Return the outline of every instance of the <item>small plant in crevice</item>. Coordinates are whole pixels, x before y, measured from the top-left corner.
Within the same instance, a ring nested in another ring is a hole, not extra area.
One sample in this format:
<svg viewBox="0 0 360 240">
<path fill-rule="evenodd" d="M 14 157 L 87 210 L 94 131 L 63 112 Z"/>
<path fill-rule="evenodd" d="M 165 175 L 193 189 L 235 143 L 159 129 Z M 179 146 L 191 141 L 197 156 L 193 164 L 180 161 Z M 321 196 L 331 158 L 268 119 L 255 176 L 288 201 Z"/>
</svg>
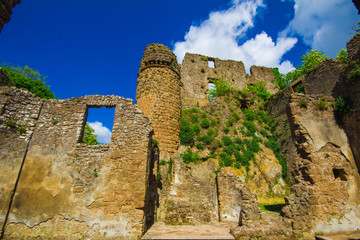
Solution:
<svg viewBox="0 0 360 240">
<path fill-rule="evenodd" d="M 152 143 L 154 147 L 158 147 L 158 142 L 155 138 L 154 140 L 153 138 Z"/>
<path fill-rule="evenodd" d="M 305 99 L 300 99 L 299 104 L 300 107 L 303 108 L 307 108 L 308 106 L 308 101 Z"/>
<path fill-rule="evenodd" d="M 18 129 L 17 129 L 20 134 L 22 134 L 26 133 L 26 127 L 22 126 L 19 126 Z"/>
<path fill-rule="evenodd" d="M 94 168 L 93 173 L 94 177 L 98 177 L 98 173 L 96 168 Z"/>
<path fill-rule="evenodd" d="M 16 126 L 16 122 L 10 119 L 9 118 L 6 122 L 6 126 L 10 127 L 11 128 L 15 128 Z"/>
<path fill-rule="evenodd" d="M 172 182 L 173 167 L 173 161 L 171 157 L 168 163 L 169 165 L 168 164 L 168 169 L 169 181 Z"/>
<path fill-rule="evenodd" d="M 162 180 L 162 176 L 160 170 L 159 170 L 157 174 L 157 180 L 160 181 Z"/>
<path fill-rule="evenodd" d="M 359 64 L 355 63 L 356 64 L 351 64 L 353 65 L 353 69 L 348 73 L 347 78 L 347 82 L 349 83 L 353 83 L 359 79 L 360 77 L 360 68 Z"/>
<path fill-rule="evenodd" d="M 159 163 L 159 165 L 165 165 L 166 163 L 166 161 L 165 160 L 161 160 Z"/>
<path fill-rule="evenodd" d="M 59 122 L 58 121 L 57 119 L 53 119 L 52 122 L 53 125 L 55 125 Z"/>
<path fill-rule="evenodd" d="M 203 68 L 201 68 L 201 73 L 205 73 L 205 69 Z"/>
<path fill-rule="evenodd" d="M 315 102 L 314 103 L 315 106 L 317 110 L 322 111 L 324 111 L 328 109 L 328 105 L 325 98 L 323 96 L 319 101 Z"/>
<path fill-rule="evenodd" d="M 346 97 L 344 97 L 344 98 L 340 96 L 335 100 L 334 105 L 334 109 L 335 113 L 339 116 L 343 116 L 344 115 L 348 112 L 351 111 L 352 107 L 352 102 L 350 98 Z"/>
</svg>

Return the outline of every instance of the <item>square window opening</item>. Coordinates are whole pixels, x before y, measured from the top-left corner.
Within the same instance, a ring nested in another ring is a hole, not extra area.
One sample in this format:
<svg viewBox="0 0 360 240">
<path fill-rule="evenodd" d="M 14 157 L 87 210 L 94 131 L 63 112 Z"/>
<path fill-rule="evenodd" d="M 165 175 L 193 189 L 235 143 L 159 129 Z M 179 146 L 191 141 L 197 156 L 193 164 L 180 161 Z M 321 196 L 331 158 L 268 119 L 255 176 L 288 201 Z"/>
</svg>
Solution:
<svg viewBox="0 0 360 240">
<path fill-rule="evenodd" d="M 213 60 L 209 60 L 208 63 L 208 67 L 211 68 L 215 68 L 215 64 Z"/>
<path fill-rule="evenodd" d="M 100 106 L 98 107 L 88 107 L 86 115 L 86 121 L 83 127 L 83 129 L 80 142 L 90 145 L 106 144 L 110 143 L 111 139 L 113 124 L 114 123 L 115 107 L 110 107 Z"/>
</svg>

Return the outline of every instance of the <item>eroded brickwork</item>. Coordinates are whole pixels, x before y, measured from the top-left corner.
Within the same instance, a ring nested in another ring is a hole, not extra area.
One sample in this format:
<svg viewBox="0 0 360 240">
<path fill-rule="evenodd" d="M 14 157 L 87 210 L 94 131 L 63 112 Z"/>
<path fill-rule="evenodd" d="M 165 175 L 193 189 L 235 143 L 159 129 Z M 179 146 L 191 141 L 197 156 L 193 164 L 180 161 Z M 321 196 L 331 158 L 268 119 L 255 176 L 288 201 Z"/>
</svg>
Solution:
<svg viewBox="0 0 360 240">
<path fill-rule="evenodd" d="M 177 150 L 179 143 L 181 100 L 180 97 L 180 67 L 177 62 L 175 56 L 169 48 L 160 44 L 150 44 L 145 49 L 143 58 L 141 61 L 137 84 L 136 100 L 139 107 L 150 120 L 154 129 L 154 139 L 158 141 L 159 145 L 161 159 L 169 159 Z"/>
</svg>

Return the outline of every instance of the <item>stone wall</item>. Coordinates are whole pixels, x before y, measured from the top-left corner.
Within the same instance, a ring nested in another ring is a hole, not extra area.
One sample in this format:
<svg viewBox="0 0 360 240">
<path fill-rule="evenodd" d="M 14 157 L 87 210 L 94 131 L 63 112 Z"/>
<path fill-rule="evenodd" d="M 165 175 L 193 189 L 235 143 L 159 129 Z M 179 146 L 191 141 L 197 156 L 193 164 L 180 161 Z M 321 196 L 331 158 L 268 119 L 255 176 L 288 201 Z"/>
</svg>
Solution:
<svg viewBox="0 0 360 240">
<path fill-rule="evenodd" d="M 0 33 L 4 24 L 10 21 L 10 16 L 12 13 L 12 9 L 16 4 L 20 3 L 20 0 L 0 0 Z"/>
<path fill-rule="evenodd" d="M 1 227 L 3 227 L 8 211 L 9 205 L 12 200 L 14 187 L 16 183 L 28 146 L 29 140 L 31 138 L 43 104 L 43 100 L 33 95 L 27 91 L 13 87 L 0 87 L 0 169 L 0 187 L 2 190 L 0 193 L 0 221 Z M 21 132 L 18 130 L 22 127 L 26 132 Z"/>
<path fill-rule="evenodd" d="M 215 165 L 210 161 L 205 164 L 197 164 L 193 163 L 188 165 L 184 163 L 181 158 L 174 158 L 172 168 L 173 169 L 171 178 L 166 172 L 168 168 L 166 167 L 161 176 L 168 176 L 163 178 L 164 196 L 161 200 L 159 211 L 158 209 L 159 216 L 158 220 L 163 221 L 169 224 L 206 224 L 219 221 L 218 210 L 217 181 L 216 183 Z"/>
<path fill-rule="evenodd" d="M 359 201 L 360 197 L 359 190 L 359 176 L 356 170 L 356 166 L 344 130 L 339 127 L 334 117 L 333 110 L 330 105 L 333 100 L 331 97 L 311 96 L 307 96 L 300 94 L 295 94 L 290 97 L 289 119 L 294 142 L 297 149 L 297 157 L 293 159 L 293 167 L 291 173 L 296 183 L 291 188 L 291 194 L 286 197 L 288 206 L 283 209 L 285 216 L 292 219 L 292 226 L 295 233 L 300 234 L 304 233 L 311 237 L 316 232 L 321 232 L 325 233 L 345 231 L 356 231 L 360 221 Z M 307 101 L 307 107 L 301 107 L 300 101 Z M 325 108 L 320 107 L 320 102 L 324 103 Z"/>
<path fill-rule="evenodd" d="M 240 177 L 233 174 L 224 170 L 217 174 L 217 178 L 219 197 L 219 206 L 220 222 L 232 222 L 241 225 L 243 221 L 259 219 L 260 217 L 260 208 L 259 208 L 256 196 L 247 190 L 246 185 Z"/>
<path fill-rule="evenodd" d="M 305 93 L 309 95 L 313 95 L 320 94 L 324 95 L 335 96 L 335 92 L 336 88 L 335 87 L 339 81 L 341 73 L 343 69 L 342 64 L 338 61 L 331 59 L 327 59 L 320 63 L 309 72 L 305 75 L 301 77 L 290 85 L 291 89 L 293 89 L 299 84 L 303 84 Z"/>
<path fill-rule="evenodd" d="M 227 79 L 232 83 L 234 87 L 240 89 L 245 88 L 247 84 L 251 84 L 260 81 L 264 81 L 268 89 L 272 94 L 278 91 L 275 88 L 275 84 L 271 83 L 271 81 L 275 76 L 270 68 L 253 66 L 250 68 L 251 76 L 246 73 L 244 65 L 241 61 L 227 60 L 223 60 L 216 58 L 209 57 L 197 54 L 186 53 L 181 68 L 181 79 L 182 85 L 181 89 L 182 109 L 186 109 L 194 107 L 201 107 L 209 102 L 209 83 L 212 83 L 214 79 Z M 213 64 L 214 67 L 209 66 L 209 62 Z"/>
<path fill-rule="evenodd" d="M 347 67 L 343 70 L 342 74 L 342 78 L 340 82 L 336 85 L 336 95 L 340 96 L 344 99 L 349 99 L 351 104 L 351 111 L 348 111 L 340 120 L 342 121 L 345 131 L 346 131 L 357 166 L 359 172 L 360 174 L 360 130 L 359 126 L 360 118 L 360 78 L 354 81 L 350 81 L 346 78 L 352 69 L 359 63 L 360 59 L 360 36 L 356 35 L 347 43 L 348 55 L 348 62 Z"/>
<path fill-rule="evenodd" d="M 64 100 L 41 100 L 26 91 L 12 88 L 1 87 L 1 142 L 6 143 L 1 145 L 0 156 L 3 174 L 6 178 L 1 181 L 2 187 L 7 191 L 2 191 L 1 214 L 2 223 L 6 217 L 9 206 L 11 206 L 3 233 L 6 239 L 16 239 L 33 238 L 52 239 L 57 238 L 76 239 L 82 237 L 96 239 L 137 239 L 146 229 L 146 218 L 155 215 L 147 211 L 155 202 L 148 198 L 151 183 L 150 178 L 154 179 L 152 165 L 152 128 L 149 121 L 131 100 L 116 96 L 89 96 Z M 100 106 L 115 107 L 115 115 L 111 143 L 91 146 L 80 142 L 86 121 L 87 108 Z M 21 133 L 7 125 L 9 119 L 26 127 L 26 133 Z M 9 199 L 15 185 L 15 195 Z M 11 144 L 8 137 L 15 139 Z"/>
<path fill-rule="evenodd" d="M 175 56 L 168 47 L 160 44 L 150 44 L 145 49 L 143 58 L 141 61 L 137 84 L 136 100 L 139 107 L 150 120 L 154 128 L 154 138 L 159 142 L 160 156 L 161 159 L 169 159 L 177 150 L 179 143 L 180 121 L 181 102 L 180 95 L 180 69 Z"/>
</svg>

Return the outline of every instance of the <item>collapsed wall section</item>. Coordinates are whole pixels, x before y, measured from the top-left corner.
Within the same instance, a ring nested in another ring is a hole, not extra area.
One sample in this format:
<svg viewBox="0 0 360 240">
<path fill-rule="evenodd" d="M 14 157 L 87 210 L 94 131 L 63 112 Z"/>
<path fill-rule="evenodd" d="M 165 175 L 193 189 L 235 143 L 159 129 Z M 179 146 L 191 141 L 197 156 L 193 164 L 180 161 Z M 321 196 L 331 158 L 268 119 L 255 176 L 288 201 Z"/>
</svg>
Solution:
<svg viewBox="0 0 360 240">
<path fill-rule="evenodd" d="M 104 96 L 96 95 L 64 100 L 45 100 L 38 116 L 36 125 L 28 147 L 23 167 L 6 224 L 4 234 L 7 239 L 15 239 L 33 238 L 52 239 L 56 238 L 77 239 L 82 237 L 94 239 L 138 239 L 145 229 L 146 216 L 152 216 L 146 209 L 149 184 L 152 147 L 151 143 L 152 129 L 149 121 L 131 100 L 116 96 Z M 103 107 L 115 107 L 115 113 L 112 137 L 110 144 L 96 145 L 87 145 L 80 142 L 86 121 L 87 108 L 92 107 Z M 7 158 L 4 164 L 8 169 L 16 168 L 12 162 L 21 161 L 16 159 L 24 150 L 23 146 L 9 148 L 9 144 L 3 144 L 0 150 Z M 17 106 L 8 101 L 2 101 L 3 109 L 16 109 Z M 1 183 L 15 182 L 12 178 L 17 177 L 16 172 L 11 175 L 3 173 L 7 177 Z M 28 93 L 25 103 L 36 105 L 37 101 Z M 22 111 L 17 110 L 13 115 L 22 119 Z M 7 91 L 3 91 L 1 97 L 6 98 Z M 6 207 L 2 213 L 7 211 Z M 3 113 L 2 117 L 7 115 Z"/>
<path fill-rule="evenodd" d="M 205 105 L 209 102 L 209 83 L 213 83 L 217 79 L 222 79 L 229 80 L 234 88 L 243 89 L 249 84 L 252 84 L 260 81 L 264 81 L 269 92 L 273 94 L 278 91 L 275 88 L 275 84 L 271 82 L 274 78 L 274 74 L 270 68 L 254 66 L 250 67 L 251 76 L 245 72 L 245 67 L 242 61 L 228 60 L 222 60 L 218 58 L 209 57 L 197 54 L 186 53 L 181 66 L 181 79 L 182 85 L 181 89 L 182 109 L 186 109 L 194 107 L 201 107 Z"/>
</svg>

